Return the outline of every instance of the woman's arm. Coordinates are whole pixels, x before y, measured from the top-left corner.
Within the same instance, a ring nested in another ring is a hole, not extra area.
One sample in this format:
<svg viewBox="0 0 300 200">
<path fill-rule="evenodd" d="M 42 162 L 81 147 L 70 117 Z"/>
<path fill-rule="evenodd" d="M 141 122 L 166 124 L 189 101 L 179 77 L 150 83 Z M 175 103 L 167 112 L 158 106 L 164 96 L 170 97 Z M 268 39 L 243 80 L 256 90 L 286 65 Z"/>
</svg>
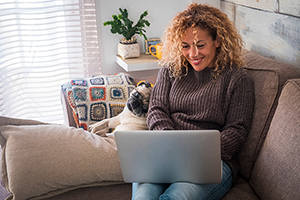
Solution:
<svg viewBox="0 0 300 200">
<path fill-rule="evenodd" d="M 226 100 L 228 108 L 226 116 L 225 125 L 221 132 L 221 152 L 223 160 L 230 160 L 235 153 L 243 146 L 250 128 L 251 124 L 254 106 L 254 88 L 253 81 L 246 75 L 240 77 L 235 81 L 234 81 L 232 89 L 229 90 L 227 94 L 227 100 Z"/>
<path fill-rule="evenodd" d="M 152 90 L 147 120 L 148 126 L 150 130 L 173 130 L 174 128 L 173 123 L 170 117 L 169 106 L 169 95 L 171 87 L 171 83 L 170 79 L 169 70 L 166 68 L 161 68 L 158 74 L 157 80 Z"/>
</svg>

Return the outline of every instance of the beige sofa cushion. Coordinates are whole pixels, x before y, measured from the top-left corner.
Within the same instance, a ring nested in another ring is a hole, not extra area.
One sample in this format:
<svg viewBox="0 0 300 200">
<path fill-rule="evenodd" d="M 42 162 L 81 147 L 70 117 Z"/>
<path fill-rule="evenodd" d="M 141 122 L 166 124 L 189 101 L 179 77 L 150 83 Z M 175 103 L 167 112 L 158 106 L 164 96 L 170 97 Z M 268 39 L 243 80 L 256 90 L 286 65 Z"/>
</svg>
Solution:
<svg viewBox="0 0 300 200">
<path fill-rule="evenodd" d="M 23 125 L 19 126 L 11 125 L 4 125 L 10 122 L 5 117 L 0 117 L 0 134 L 0 142 L 2 150 L 2 158 L 1 163 L 2 167 L 1 176 L 6 187 L 12 194 L 11 199 L 39 199 L 43 197 L 48 197 L 81 187 L 116 184 L 122 183 L 122 176 L 117 153 L 115 141 L 107 138 L 103 138 L 80 129 L 72 128 L 61 125 Z M 13 124 L 22 124 L 23 122 L 13 120 Z"/>
<path fill-rule="evenodd" d="M 300 84 L 300 79 L 288 81 L 285 86 L 279 99 L 279 103 L 270 127 L 269 131 L 262 149 L 254 168 L 250 181 L 250 183 L 256 192 L 262 199 L 283 200 L 300 199 L 300 144 Z"/>
<path fill-rule="evenodd" d="M 260 200 L 259 198 L 255 192 L 251 187 L 248 181 L 240 176 L 238 176 L 233 186 L 226 194 L 221 200 Z"/>
<path fill-rule="evenodd" d="M 255 106 L 253 116 L 253 120 L 250 132 L 244 146 L 241 150 L 238 157 L 241 168 L 240 172 L 243 177 L 249 180 L 255 162 L 258 155 L 260 151 L 267 133 L 272 118 L 275 111 L 280 93 L 284 84 L 288 79 L 295 78 L 300 78 L 300 70 L 297 68 L 290 65 L 261 56 L 252 52 L 248 52 L 246 56 L 247 67 L 246 65 L 247 72 L 254 82 L 255 92 Z"/>
</svg>

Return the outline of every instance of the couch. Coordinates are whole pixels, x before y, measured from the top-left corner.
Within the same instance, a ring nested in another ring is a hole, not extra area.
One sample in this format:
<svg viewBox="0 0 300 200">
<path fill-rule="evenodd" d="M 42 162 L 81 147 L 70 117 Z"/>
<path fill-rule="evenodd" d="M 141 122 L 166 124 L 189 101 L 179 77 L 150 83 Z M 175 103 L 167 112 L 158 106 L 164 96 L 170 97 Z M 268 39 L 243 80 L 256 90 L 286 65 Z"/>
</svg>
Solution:
<svg viewBox="0 0 300 200">
<path fill-rule="evenodd" d="M 300 68 L 294 67 L 272 59 L 264 57 L 253 52 L 246 52 L 246 71 L 253 80 L 255 88 L 255 107 L 251 129 L 245 144 L 239 153 L 236 155 L 241 168 L 239 174 L 235 183 L 228 193 L 222 199 L 229 200 L 235 199 L 252 200 L 261 199 L 265 200 L 274 199 L 300 199 L 300 110 Z M 66 200 L 70 199 L 74 200 L 81 199 L 127 200 L 131 198 L 131 184 L 120 181 L 110 185 L 80 187 L 54 196 L 46 197 L 47 200 Z M 66 121 L 69 126 L 76 126 L 68 102 L 67 95 L 62 91 L 62 100 Z M 156 78 L 150 77 L 152 83 Z M 136 80 L 141 78 L 132 77 Z"/>
</svg>

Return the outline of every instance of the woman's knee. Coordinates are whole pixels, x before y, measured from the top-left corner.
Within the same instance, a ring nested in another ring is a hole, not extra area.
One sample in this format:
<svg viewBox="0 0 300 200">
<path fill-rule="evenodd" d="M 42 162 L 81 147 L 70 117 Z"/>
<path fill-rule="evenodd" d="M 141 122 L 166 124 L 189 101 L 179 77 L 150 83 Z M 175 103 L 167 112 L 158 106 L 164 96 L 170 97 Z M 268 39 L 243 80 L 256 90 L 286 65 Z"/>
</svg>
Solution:
<svg viewBox="0 0 300 200">
<path fill-rule="evenodd" d="M 163 184 L 159 184 L 143 183 L 139 184 L 135 183 L 133 186 L 132 200 L 157 200 L 159 197 L 165 190 L 168 186 L 168 185 Z"/>
</svg>

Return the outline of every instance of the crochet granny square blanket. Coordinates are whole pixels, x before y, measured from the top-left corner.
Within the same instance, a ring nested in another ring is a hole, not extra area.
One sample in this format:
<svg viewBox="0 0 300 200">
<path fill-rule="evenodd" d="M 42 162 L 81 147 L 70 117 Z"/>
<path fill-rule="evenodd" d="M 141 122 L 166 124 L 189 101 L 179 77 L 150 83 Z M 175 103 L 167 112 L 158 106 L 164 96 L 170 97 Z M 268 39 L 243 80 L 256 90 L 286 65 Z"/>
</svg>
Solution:
<svg viewBox="0 0 300 200">
<path fill-rule="evenodd" d="M 74 118 L 78 128 L 83 128 L 84 130 L 88 130 L 88 127 L 92 124 L 107 118 L 110 118 L 116 116 L 121 113 L 124 108 L 131 91 L 135 88 L 134 81 L 128 74 L 124 73 L 120 73 L 113 75 L 106 75 L 94 76 L 90 78 L 73 79 L 66 83 L 61 86 L 65 91 L 68 97 L 69 104 L 72 109 Z"/>
</svg>

